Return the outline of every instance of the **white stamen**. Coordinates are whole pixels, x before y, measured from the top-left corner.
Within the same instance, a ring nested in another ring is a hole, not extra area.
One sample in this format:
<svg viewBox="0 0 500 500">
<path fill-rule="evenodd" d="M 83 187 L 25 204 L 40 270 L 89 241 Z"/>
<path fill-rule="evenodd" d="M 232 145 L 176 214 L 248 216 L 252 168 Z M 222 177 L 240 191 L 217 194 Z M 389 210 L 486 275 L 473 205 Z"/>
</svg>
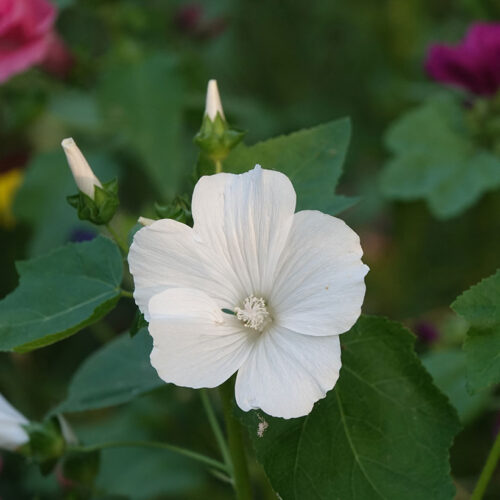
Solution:
<svg viewBox="0 0 500 500">
<path fill-rule="evenodd" d="M 253 295 L 251 295 L 245 299 L 243 303 L 243 308 L 235 307 L 236 316 L 246 327 L 251 328 L 257 331 L 262 332 L 269 321 L 271 320 L 270 315 L 266 307 L 266 304 L 263 298 L 258 298 Z"/>
</svg>

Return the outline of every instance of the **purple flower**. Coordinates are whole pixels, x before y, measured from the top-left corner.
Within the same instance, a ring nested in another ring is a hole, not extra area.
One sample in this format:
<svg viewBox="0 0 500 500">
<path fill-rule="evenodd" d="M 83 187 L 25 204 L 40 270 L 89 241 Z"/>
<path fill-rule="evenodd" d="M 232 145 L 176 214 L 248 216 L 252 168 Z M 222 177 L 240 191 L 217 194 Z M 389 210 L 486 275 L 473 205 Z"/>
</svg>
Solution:
<svg viewBox="0 0 500 500">
<path fill-rule="evenodd" d="M 416 335 L 419 339 L 421 341 L 425 344 L 431 344 L 437 340 L 440 336 L 438 331 L 436 327 L 431 322 L 422 320 L 422 321 L 417 322 L 414 326 L 413 330 Z"/>
<path fill-rule="evenodd" d="M 474 23 L 468 30 L 464 40 L 455 46 L 437 44 L 430 47 L 425 64 L 425 68 L 428 74 L 437 81 L 459 87 L 477 95 L 490 96 L 496 93 L 500 88 L 500 23 Z"/>
</svg>

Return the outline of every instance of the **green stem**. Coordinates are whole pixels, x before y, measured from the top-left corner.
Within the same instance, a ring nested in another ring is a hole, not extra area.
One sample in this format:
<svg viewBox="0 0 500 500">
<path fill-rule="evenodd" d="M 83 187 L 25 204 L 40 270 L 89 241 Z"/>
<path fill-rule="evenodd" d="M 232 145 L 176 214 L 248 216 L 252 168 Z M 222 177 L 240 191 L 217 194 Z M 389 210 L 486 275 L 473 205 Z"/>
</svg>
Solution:
<svg viewBox="0 0 500 500">
<path fill-rule="evenodd" d="M 481 500 L 486 490 L 490 480 L 495 470 L 497 465 L 500 458 L 500 432 L 499 432 L 489 454 L 478 481 L 474 490 L 471 497 L 471 500 Z"/>
<path fill-rule="evenodd" d="M 153 448 L 168 450 L 173 452 L 203 463 L 213 468 L 227 472 L 227 468 L 226 465 L 216 460 L 201 454 L 179 447 L 165 443 L 144 441 L 121 441 L 117 442 L 108 442 L 85 446 L 72 446 L 68 447 L 68 451 L 86 452 L 90 452 L 104 449 L 124 447 L 130 447 Z"/>
<path fill-rule="evenodd" d="M 111 235 L 113 239 L 120 248 L 125 257 L 128 253 L 129 249 L 128 247 L 118 234 L 112 227 L 110 223 L 107 223 L 105 226 Z"/>
<path fill-rule="evenodd" d="M 252 500 L 251 488 L 246 456 L 244 446 L 243 438 L 240 425 L 233 413 L 233 404 L 234 384 L 233 377 L 220 386 L 220 392 L 227 430 L 230 454 L 232 459 L 234 486 L 236 493 L 237 500 Z"/>
<path fill-rule="evenodd" d="M 122 297 L 129 298 L 134 299 L 133 292 L 127 290 L 121 289 L 120 294 Z"/>
<path fill-rule="evenodd" d="M 232 470 L 232 465 L 231 458 L 227 444 L 223 433 L 216 416 L 212 406 L 208 392 L 206 389 L 201 389 L 199 392 L 206 413 L 211 427 L 228 470 Z"/>
<path fill-rule="evenodd" d="M 223 168 L 221 160 L 214 160 L 215 166 L 215 174 L 223 172 Z"/>
</svg>

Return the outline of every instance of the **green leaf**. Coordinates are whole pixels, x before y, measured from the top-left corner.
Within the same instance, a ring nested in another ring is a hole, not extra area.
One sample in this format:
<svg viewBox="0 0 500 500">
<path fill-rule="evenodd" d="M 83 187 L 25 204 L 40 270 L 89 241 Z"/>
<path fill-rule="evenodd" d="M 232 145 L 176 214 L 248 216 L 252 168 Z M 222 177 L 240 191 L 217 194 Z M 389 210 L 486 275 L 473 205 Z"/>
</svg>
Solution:
<svg viewBox="0 0 500 500">
<path fill-rule="evenodd" d="M 469 387 L 473 390 L 483 389 L 494 384 L 500 383 L 500 270 L 495 274 L 475 285 L 458 297 L 452 305 L 453 310 L 462 316 L 470 323 L 471 327 L 468 331 L 464 345 L 467 361 Z"/>
<path fill-rule="evenodd" d="M 101 449 L 100 467 L 95 483 L 98 490 L 109 494 L 120 495 L 133 500 L 159 498 L 169 494 L 169 498 L 190 498 L 189 493 L 195 488 L 200 488 L 203 484 L 203 468 L 196 462 L 167 450 L 135 447 L 121 447 L 114 449 Z M 161 404 L 157 403 L 158 399 L 140 398 L 113 411 L 99 412 L 99 419 L 77 419 L 75 431 L 84 444 L 91 445 L 108 442 L 133 441 L 158 441 L 162 439 L 172 440 L 169 431 L 172 418 L 161 417 L 157 420 L 158 415 L 169 415 L 164 398 L 160 397 Z M 157 423 L 163 434 L 161 438 L 153 433 L 154 425 L 151 420 Z"/>
<path fill-rule="evenodd" d="M 107 344 L 84 361 L 74 375 L 69 386 L 67 398 L 51 412 L 51 414 L 82 411 L 111 406 L 127 402 L 144 393 L 164 385 L 163 381 L 158 377 L 149 360 L 149 356 L 152 349 L 152 341 L 145 327 L 132 337 L 128 333 L 120 336 Z"/>
<path fill-rule="evenodd" d="M 466 385 L 466 356 L 463 350 L 456 348 L 434 351 L 428 353 L 422 359 L 422 363 L 432 376 L 436 385 L 443 393 L 447 395 L 451 403 L 456 409 L 463 424 L 469 423 L 483 411 L 489 405 L 491 396 L 489 392 L 482 392 L 475 395 L 469 394 Z"/>
<path fill-rule="evenodd" d="M 381 176 L 381 189 L 388 198 L 402 200 L 426 199 L 431 211 L 436 217 L 444 219 L 458 215 L 478 200 L 484 192 L 500 187 L 500 159 L 491 153 L 478 147 L 473 141 L 466 125 L 465 112 L 461 103 L 448 95 L 440 95 L 402 117 L 389 129 L 386 138 L 387 148 L 395 155 L 387 164 Z"/>
<path fill-rule="evenodd" d="M 20 280 L 19 287 L 0 302 L 0 350 L 12 350 L 24 352 L 51 344 L 67 337 L 100 319 L 114 307 L 120 296 L 120 285 L 122 280 L 123 264 L 119 250 L 110 239 L 99 237 L 92 241 L 78 244 L 69 244 L 41 257 L 17 263 Z"/>
<path fill-rule="evenodd" d="M 158 187 L 163 198 L 173 197 L 176 193 L 182 176 L 187 176 L 190 172 L 184 171 L 181 159 L 181 144 L 183 89 L 175 59 L 164 54 L 150 56 L 147 60 L 109 68 L 106 73 L 99 90 L 99 101 L 110 130 L 121 133 L 125 143 L 133 148 L 144 163 L 145 169 L 151 180 L 153 185 Z"/>
<path fill-rule="evenodd" d="M 234 149 L 224 162 L 224 170 L 233 173 L 241 173 L 252 169 L 256 164 L 260 164 L 263 168 L 281 171 L 291 179 L 297 192 L 297 210 L 314 209 L 334 214 L 348 206 L 344 196 L 339 203 L 335 196 L 335 189 L 342 172 L 342 167 L 346 154 L 350 137 L 350 121 L 346 119 L 340 119 L 313 128 L 301 130 L 292 134 L 278 137 L 249 146 L 241 144 Z"/>
<path fill-rule="evenodd" d="M 91 223 L 79 221 L 74 211 L 67 203 L 66 196 L 74 193 L 77 189 L 62 149 L 56 151 L 37 155 L 30 164 L 26 172 L 26 176 L 14 202 L 14 214 L 17 219 L 33 226 L 34 234 L 30 246 L 30 255 L 39 255 L 60 246 L 68 241 L 74 233 L 80 230 L 95 231 Z M 118 175 L 118 168 L 109 157 L 85 152 L 87 159 L 98 177 L 105 182 Z"/>
<path fill-rule="evenodd" d="M 269 417 L 260 411 L 253 411 L 242 417 L 250 433 L 257 455 L 277 493 L 285 500 L 333 499 L 352 500 L 378 499 L 435 500 L 453 498 L 454 492 L 448 461 L 448 450 L 459 425 L 456 414 L 446 399 L 435 387 L 413 350 L 414 336 L 399 324 L 377 317 L 362 317 L 351 331 L 341 336 L 343 365 L 338 383 L 307 417 L 289 420 Z"/>
<path fill-rule="evenodd" d="M 186 494 L 201 485 L 203 476 L 199 467 L 193 466 L 188 459 L 180 458 L 174 453 L 164 450 L 133 448 L 123 448 L 119 449 L 102 450 L 100 470 L 96 482 L 97 488 L 116 495 L 123 495 L 136 500 L 157 498 L 161 495 L 169 494 L 176 498 L 187 498 Z"/>
</svg>

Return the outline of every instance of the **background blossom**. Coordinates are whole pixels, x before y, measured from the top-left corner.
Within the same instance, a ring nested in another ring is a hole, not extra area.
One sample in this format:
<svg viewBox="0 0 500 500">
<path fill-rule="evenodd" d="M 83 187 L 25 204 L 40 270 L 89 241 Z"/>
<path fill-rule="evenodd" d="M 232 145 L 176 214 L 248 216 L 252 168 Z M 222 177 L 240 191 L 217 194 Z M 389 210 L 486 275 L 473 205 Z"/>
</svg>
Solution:
<svg viewBox="0 0 500 500">
<path fill-rule="evenodd" d="M 455 46 L 437 44 L 430 47 L 425 64 L 426 71 L 434 79 L 440 82 L 460 87 L 474 94 L 487 96 L 495 94 L 500 87 L 500 23 L 476 23 L 471 25 L 464 39 Z"/>
<path fill-rule="evenodd" d="M 62 41 L 53 30 L 55 20 L 57 12 L 55 7 L 46 0 L 0 0 L 0 83 L 19 73 L 24 71 L 37 64 L 44 64 L 49 71 L 61 75 L 65 75 L 71 63 L 71 57 Z"/>
</svg>

